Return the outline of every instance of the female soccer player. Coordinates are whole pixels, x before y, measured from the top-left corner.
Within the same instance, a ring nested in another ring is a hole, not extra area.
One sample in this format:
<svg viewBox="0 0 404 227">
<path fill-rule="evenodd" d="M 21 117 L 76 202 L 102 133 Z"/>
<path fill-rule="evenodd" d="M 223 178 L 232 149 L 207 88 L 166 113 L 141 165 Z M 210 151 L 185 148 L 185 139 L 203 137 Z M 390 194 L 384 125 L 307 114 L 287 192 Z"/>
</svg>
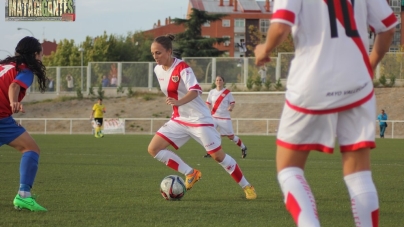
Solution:
<svg viewBox="0 0 404 227">
<path fill-rule="evenodd" d="M 291 31 L 295 42 L 295 56 L 290 69 L 287 82 L 286 101 L 281 118 L 277 138 L 277 155 L 276 159 L 279 184 L 284 195 L 286 207 L 299 227 L 320 227 L 314 196 L 304 176 L 304 169 L 310 150 L 316 150 L 332 154 L 337 136 L 341 152 L 344 180 L 349 192 L 353 215 L 356 226 L 378 226 L 379 208 L 377 191 L 371 176 L 370 149 L 375 147 L 375 129 L 376 107 L 372 80 L 374 71 L 391 44 L 397 20 L 386 1 L 378 0 L 355 1 L 351 0 L 329 1 L 283 0 L 274 2 L 274 11 L 265 44 L 257 45 L 255 50 L 256 64 L 261 65 L 270 60 L 268 56 L 288 35 Z M 369 56 L 368 29 L 369 25 L 377 34 L 372 50 Z"/>
<path fill-rule="evenodd" d="M 12 116 L 13 113 L 24 112 L 23 106 L 21 102 L 25 95 L 27 90 L 34 80 L 34 75 L 36 75 L 38 82 L 40 91 L 43 92 L 46 90 L 46 83 L 47 81 L 45 67 L 42 63 L 42 47 L 38 40 L 33 37 L 25 37 L 17 44 L 14 57 L 8 57 L 0 62 L 0 146 L 6 144 L 16 149 L 22 153 L 20 165 L 20 185 L 18 193 L 13 202 L 16 209 L 28 209 L 32 211 L 47 211 L 44 207 L 40 206 L 31 195 L 31 190 L 37 173 L 40 150 L 38 146 L 34 140 L 25 129 L 14 120 Z"/>
<path fill-rule="evenodd" d="M 192 168 L 188 165 L 175 153 L 166 148 L 170 145 L 177 149 L 186 143 L 190 138 L 194 139 L 204 147 L 208 154 L 222 166 L 244 190 L 247 199 L 255 199 L 257 196 L 254 187 L 247 181 L 235 160 L 224 152 L 221 147 L 221 141 L 219 133 L 214 127 L 214 122 L 209 110 L 201 98 L 200 95 L 202 91 L 191 68 L 183 61 L 172 56 L 172 41 L 175 37 L 171 35 L 156 37 L 151 46 L 151 52 L 157 64 L 154 71 L 160 84 L 161 90 L 166 96 L 166 104 L 172 106 L 173 112 L 171 119 L 161 127 L 151 141 L 148 147 L 148 151 L 150 155 L 174 170 L 186 175 L 186 180 L 185 182 L 187 190 L 191 189 L 196 182 L 200 179 L 202 175 L 200 171 Z"/>
<path fill-rule="evenodd" d="M 234 132 L 230 115 L 230 113 L 233 109 L 235 105 L 235 101 L 229 89 L 224 88 L 224 78 L 220 76 L 216 76 L 215 82 L 216 88 L 211 90 L 208 95 L 206 103 L 209 109 L 211 109 L 211 113 L 221 135 L 222 136 L 227 136 L 231 140 L 237 144 L 241 148 L 242 156 L 240 157 L 245 158 L 247 154 L 247 148 L 238 136 L 234 135 Z M 207 153 L 204 157 L 211 157 Z"/>
</svg>

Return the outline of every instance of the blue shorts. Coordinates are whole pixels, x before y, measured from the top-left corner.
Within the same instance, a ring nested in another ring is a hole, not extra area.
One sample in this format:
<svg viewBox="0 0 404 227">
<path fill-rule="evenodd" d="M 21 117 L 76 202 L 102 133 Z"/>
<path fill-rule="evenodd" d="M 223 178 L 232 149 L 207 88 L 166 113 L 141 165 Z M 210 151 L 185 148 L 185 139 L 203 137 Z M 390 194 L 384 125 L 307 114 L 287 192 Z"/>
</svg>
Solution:
<svg viewBox="0 0 404 227">
<path fill-rule="evenodd" d="M 11 116 L 4 118 L 0 119 L 0 146 L 5 145 L 3 144 L 8 144 L 17 138 L 26 131 L 24 127 L 23 127 L 18 123 Z"/>
</svg>

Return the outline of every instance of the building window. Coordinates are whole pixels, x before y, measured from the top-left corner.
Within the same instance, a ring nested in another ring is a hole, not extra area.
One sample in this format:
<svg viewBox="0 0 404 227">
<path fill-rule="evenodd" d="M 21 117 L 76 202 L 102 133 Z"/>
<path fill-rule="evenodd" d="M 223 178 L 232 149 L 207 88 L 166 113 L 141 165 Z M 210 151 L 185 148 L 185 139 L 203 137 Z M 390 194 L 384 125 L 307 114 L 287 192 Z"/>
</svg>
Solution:
<svg viewBox="0 0 404 227">
<path fill-rule="evenodd" d="M 245 19 L 235 19 L 234 23 L 234 27 L 239 27 L 244 28 L 245 26 Z"/>
<path fill-rule="evenodd" d="M 222 26 L 225 27 L 230 27 L 230 20 L 226 19 L 224 20 L 222 20 Z"/>
<path fill-rule="evenodd" d="M 206 27 L 210 27 L 210 21 L 208 21 L 204 23 L 203 26 Z"/>
<path fill-rule="evenodd" d="M 223 38 L 227 38 L 228 40 L 223 43 L 225 47 L 226 46 L 230 46 L 230 36 L 223 36 Z"/>
<path fill-rule="evenodd" d="M 270 20 L 268 19 L 261 19 L 260 22 L 260 32 L 264 35 L 266 35 L 270 25 Z"/>
</svg>

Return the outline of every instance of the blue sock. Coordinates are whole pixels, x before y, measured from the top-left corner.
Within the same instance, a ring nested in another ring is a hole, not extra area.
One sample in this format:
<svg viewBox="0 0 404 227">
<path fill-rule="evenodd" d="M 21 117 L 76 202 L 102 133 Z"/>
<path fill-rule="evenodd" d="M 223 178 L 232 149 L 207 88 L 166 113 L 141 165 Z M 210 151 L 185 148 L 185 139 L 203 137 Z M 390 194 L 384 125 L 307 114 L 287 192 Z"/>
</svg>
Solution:
<svg viewBox="0 0 404 227">
<path fill-rule="evenodd" d="M 29 192 L 33 185 L 36 175 L 38 167 L 39 156 L 36 152 L 32 151 L 28 151 L 28 152 L 23 153 L 20 164 L 20 191 L 24 191 Z"/>
</svg>

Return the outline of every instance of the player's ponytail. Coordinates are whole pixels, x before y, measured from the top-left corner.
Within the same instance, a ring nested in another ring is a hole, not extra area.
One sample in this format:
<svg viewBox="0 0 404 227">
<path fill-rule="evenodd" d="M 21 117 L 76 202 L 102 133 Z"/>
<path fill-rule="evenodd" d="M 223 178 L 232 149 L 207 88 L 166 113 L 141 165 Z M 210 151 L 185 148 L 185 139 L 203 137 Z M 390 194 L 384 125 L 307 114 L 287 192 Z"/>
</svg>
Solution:
<svg viewBox="0 0 404 227">
<path fill-rule="evenodd" d="M 46 90 L 46 84 L 47 80 L 46 73 L 46 68 L 41 61 L 36 59 L 36 54 L 41 54 L 42 50 L 42 47 L 40 43 L 36 38 L 27 36 L 20 40 L 15 49 L 15 56 L 10 56 L 3 60 L 0 60 L 0 64 L 4 64 L 15 63 L 16 65 L 16 70 L 20 72 L 20 65 L 25 64 L 27 68 L 29 68 L 37 77 L 40 91 L 43 92 Z"/>
</svg>

